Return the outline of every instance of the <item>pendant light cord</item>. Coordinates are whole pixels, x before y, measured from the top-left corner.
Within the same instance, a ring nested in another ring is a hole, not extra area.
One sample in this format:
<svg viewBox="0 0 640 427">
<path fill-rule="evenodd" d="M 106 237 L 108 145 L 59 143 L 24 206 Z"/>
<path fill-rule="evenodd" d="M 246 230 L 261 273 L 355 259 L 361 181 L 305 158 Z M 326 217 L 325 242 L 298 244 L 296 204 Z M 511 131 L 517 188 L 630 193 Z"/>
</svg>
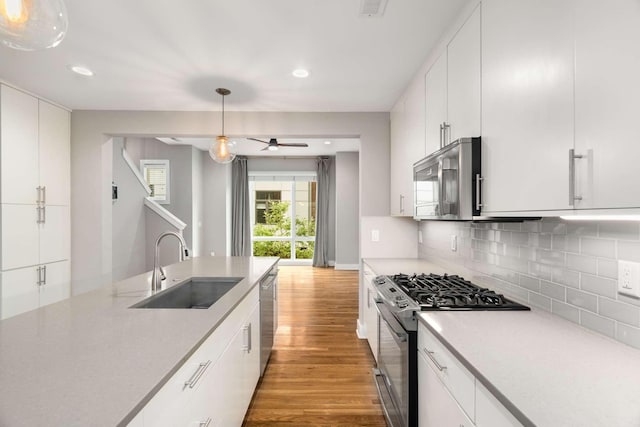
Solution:
<svg viewBox="0 0 640 427">
<path fill-rule="evenodd" d="M 222 133 L 223 137 L 225 135 L 224 130 L 224 105 L 225 95 L 222 95 Z"/>
</svg>

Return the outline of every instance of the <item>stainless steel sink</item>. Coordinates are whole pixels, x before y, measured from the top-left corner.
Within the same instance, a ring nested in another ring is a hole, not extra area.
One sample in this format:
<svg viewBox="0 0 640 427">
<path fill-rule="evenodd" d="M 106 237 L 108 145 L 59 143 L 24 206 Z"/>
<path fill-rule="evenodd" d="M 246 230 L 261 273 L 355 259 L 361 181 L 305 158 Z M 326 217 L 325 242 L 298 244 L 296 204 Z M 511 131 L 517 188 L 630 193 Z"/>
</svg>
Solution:
<svg viewBox="0 0 640 427">
<path fill-rule="evenodd" d="M 212 305 L 244 278 L 234 277 L 213 277 L 209 278 L 192 278 L 183 283 L 170 288 L 137 303 L 129 308 L 161 308 L 170 309 L 174 308 L 185 309 L 207 309 Z"/>
</svg>

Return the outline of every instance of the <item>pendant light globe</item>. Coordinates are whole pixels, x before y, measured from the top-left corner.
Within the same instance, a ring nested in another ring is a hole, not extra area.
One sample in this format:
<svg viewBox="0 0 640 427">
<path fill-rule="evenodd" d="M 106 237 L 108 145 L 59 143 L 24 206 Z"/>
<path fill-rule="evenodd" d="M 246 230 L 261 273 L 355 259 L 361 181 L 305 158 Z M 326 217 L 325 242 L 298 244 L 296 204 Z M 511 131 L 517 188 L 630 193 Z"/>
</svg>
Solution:
<svg viewBox="0 0 640 427">
<path fill-rule="evenodd" d="M 0 0 L 0 41 L 8 47 L 19 50 L 28 51 L 41 50 L 54 47 L 60 44 L 66 35 L 68 27 L 68 17 L 66 8 L 63 0 Z"/>
<path fill-rule="evenodd" d="M 217 136 L 215 141 L 209 149 L 209 153 L 212 159 L 217 162 L 223 164 L 230 163 L 235 158 L 235 154 L 231 153 L 229 149 L 228 138 L 224 134 L 224 98 L 232 92 L 230 90 L 223 88 L 219 88 L 215 91 L 222 96 L 222 130 L 221 135 Z"/>
</svg>

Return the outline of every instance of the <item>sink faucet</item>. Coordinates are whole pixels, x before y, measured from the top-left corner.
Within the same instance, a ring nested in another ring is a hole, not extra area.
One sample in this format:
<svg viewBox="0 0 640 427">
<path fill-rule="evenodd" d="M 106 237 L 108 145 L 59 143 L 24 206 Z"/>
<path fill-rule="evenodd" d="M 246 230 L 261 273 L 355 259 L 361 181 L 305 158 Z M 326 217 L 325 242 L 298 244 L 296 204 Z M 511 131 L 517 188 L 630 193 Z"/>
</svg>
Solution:
<svg viewBox="0 0 640 427">
<path fill-rule="evenodd" d="M 178 239 L 180 247 L 180 261 L 184 261 L 189 255 L 188 249 L 185 241 L 182 235 L 175 232 L 168 231 L 161 234 L 156 241 L 155 247 L 154 266 L 152 274 L 152 279 L 151 288 L 153 292 L 160 290 L 162 280 L 166 278 L 163 268 L 159 264 L 159 244 L 166 236 L 173 236 Z"/>
</svg>

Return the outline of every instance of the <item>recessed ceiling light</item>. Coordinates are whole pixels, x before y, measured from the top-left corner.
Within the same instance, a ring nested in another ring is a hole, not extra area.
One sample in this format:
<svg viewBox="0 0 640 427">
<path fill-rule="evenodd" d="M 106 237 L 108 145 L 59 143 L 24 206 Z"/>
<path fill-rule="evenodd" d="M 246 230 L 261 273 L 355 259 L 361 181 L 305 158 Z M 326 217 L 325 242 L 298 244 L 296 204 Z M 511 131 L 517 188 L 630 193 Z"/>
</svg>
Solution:
<svg viewBox="0 0 640 427">
<path fill-rule="evenodd" d="M 299 78 L 307 78 L 309 75 L 309 71 L 305 69 L 295 69 L 292 73 L 293 76 Z"/>
<path fill-rule="evenodd" d="M 74 72 L 80 75 L 89 77 L 94 75 L 94 73 L 89 69 L 85 67 L 81 66 L 71 66 L 70 69 Z"/>
<path fill-rule="evenodd" d="M 325 141 L 324 142 L 325 145 L 330 145 L 332 142 L 328 140 L 327 140 Z"/>
</svg>

